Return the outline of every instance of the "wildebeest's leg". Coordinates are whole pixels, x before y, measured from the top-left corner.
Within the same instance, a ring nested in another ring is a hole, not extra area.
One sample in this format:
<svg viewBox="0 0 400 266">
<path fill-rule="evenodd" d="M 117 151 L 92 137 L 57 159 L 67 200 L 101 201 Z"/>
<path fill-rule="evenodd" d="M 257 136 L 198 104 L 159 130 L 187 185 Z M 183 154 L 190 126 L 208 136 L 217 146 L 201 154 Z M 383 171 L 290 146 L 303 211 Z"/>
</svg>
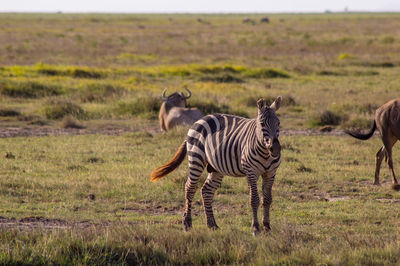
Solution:
<svg viewBox="0 0 400 266">
<path fill-rule="evenodd" d="M 215 221 L 213 213 L 212 206 L 213 199 L 215 192 L 221 185 L 222 180 L 223 176 L 222 174 L 215 172 L 210 172 L 201 190 L 202 194 L 203 203 L 206 217 L 207 225 L 209 228 L 218 229 L 218 227 Z"/>
<path fill-rule="evenodd" d="M 186 201 L 185 208 L 185 212 L 183 216 L 183 223 L 185 230 L 187 230 L 192 227 L 191 209 L 192 205 L 193 198 L 196 191 L 196 188 L 198 180 L 202 173 L 204 168 L 204 164 L 201 164 L 197 162 L 193 163 L 191 159 L 191 158 L 190 154 L 188 158 L 189 160 L 189 176 L 185 185 L 185 197 Z"/>
<path fill-rule="evenodd" d="M 384 146 L 382 146 L 378 151 L 376 155 L 376 165 L 375 178 L 374 185 L 380 185 L 379 177 L 381 164 L 386 152 Z"/>
<path fill-rule="evenodd" d="M 275 174 L 271 177 L 267 175 L 263 175 L 262 193 L 263 195 L 263 205 L 264 209 L 263 216 L 263 225 L 265 230 L 268 231 L 271 229 L 270 226 L 269 212 L 272 201 L 272 187 L 274 182 Z"/>
<path fill-rule="evenodd" d="M 248 173 L 247 174 L 247 179 L 250 192 L 250 201 L 253 213 L 253 217 L 252 224 L 253 234 L 258 234 L 260 231 L 257 214 L 260 203 L 257 187 L 257 184 L 258 176 L 251 172 L 250 172 Z"/>
<path fill-rule="evenodd" d="M 393 166 L 392 153 L 392 148 L 395 143 L 397 140 L 397 138 L 389 133 L 386 133 L 382 138 L 385 148 L 385 149 L 387 153 L 387 157 L 388 161 L 387 161 L 392 178 L 392 183 L 394 184 L 398 184 L 398 182 L 396 178 Z"/>
<path fill-rule="evenodd" d="M 159 118 L 160 128 L 161 132 L 166 132 L 167 130 L 165 125 L 165 121 L 163 117 L 163 116 L 160 115 Z"/>
</svg>

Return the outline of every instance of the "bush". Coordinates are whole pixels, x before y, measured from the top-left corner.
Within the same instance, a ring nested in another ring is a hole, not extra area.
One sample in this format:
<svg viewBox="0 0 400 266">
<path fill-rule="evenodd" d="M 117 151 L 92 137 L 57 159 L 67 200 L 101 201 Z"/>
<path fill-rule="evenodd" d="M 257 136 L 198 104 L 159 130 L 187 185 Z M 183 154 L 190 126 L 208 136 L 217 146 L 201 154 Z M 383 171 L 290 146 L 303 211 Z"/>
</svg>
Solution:
<svg viewBox="0 0 400 266">
<path fill-rule="evenodd" d="M 255 95 L 253 96 L 246 96 L 238 100 L 238 104 L 240 104 L 244 105 L 248 107 L 255 107 L 257 106 L 257 102 L 260 98 L 264 98 L 266 101 L 267 106 L 271 105 L 276 99 L 277 97 L 270 96 L 264 97 L 266 96 L 259 96 Z M 282 96 L 282 101 L 281 105 L 286 106 L 296 106 L 297 104 L 296 100 L 292 96 L 288 95 L 284 96 Z"/>
<path fill-rule="evenodd" d="M 327 110 L 328 111 L 324 111 L 319 117 L 320 123 L 322 125 L 339 125 L 342 120 L 342 117 L 339 115 Z"/>
<path fill-rule="evenodd" d="M 229 73 L 237 73 L 241 70 L 237 69 L 236 69 L 232 66 L 228 65 L 224 66 L 200 66 L 196 68 L 196 70 L 202 73 L 207 74 L 212 74 Z"/>
<path fill-rule="evenodd" d="M 355 58 L 355 56 L 347 53 L 343 53 L 338 56 L 338 60 L 353 59 Z"/>
<path fill-rule="evenodd" d="M 0 94 L 5 95 L 12 97 L 31 98 L 38 98 L 48 96 L 53 96 L 60 95 L 62 92 L 61 87 L 53 85 L 46 84 L 30 81 L 17 82 L 13 81 L 7 80 L 0 82 Z"/>
<path fill-rule="evenodd" d="M 386 44 L 390 44 L 394 43 L 395 39 L 393 36 L 384 36 L 382 40 L 383 43 Z"/>
<path fill-rule="evenodd" d="M 189 107 L 195 107 L 199 109 L 204 115 L 216 113 L 231 113 L 231 110 L 229 106 L 224 104 L 223 105 L 219 105 L 212 101 L 204 101 L 194 100 L 194 99 L 190 101 L 190 103 Z"/>
<path fill-rule="evenodd" d="M 93 79 L 101 78 L 102 76 L 101 74 L 93 70 L 88 71 L 90 70 L 81 69 L 77 68 L 78 69 L 73 69 L 71 72 L 72 76 L 76 78 L 95 78 Z"/>
<path fill-rule="evenodd" d="M 4 117 L 19 116 L 20 114 L 19 112 L 11 109 L 0 109 L 0 116 Z"/>
<path fill-rule="evenodd" d="M 136 98 L 131 101 L 127 102 L 128 101 L 120 102 L 119 101 L 118 105 L 114 111 L 118 114 L 123 115 L 131 115 L 135 116 L 140 115 L 145 115 L 150 118 L 154 118 L 157 115 L 160 108 L 161 104 L 159 97 L 151 96 L 147 96 L 149 97 L 140 97 Z"/>
<path fill-rule="evenodd" d="M 65 115 L 62 120 L 61 123 L 61 127 L 64 128 L 69 128 L 80 129 L 85 128 L 71 115 Z"/>
<path fill-rule="evenodd" d="M 83 102 L 104 102 L 109 98 L 114 99 L 119 97 L 123 95 L 125 91 L 126 90 L 122 87 L 115 86 L 108 84 L 90 84 L 85 90 L 80 93 L 80 100 Z"/>
<path fill-rule="evenodd" d="M 268 68 L 260 68 L 262 69 L 249 70 L 246 74 L 246 76 L 253 78 L 289 78 L 290 76 L 290 75 L 281 70 Z"/>
<path fill-rule="evenodd" d="M 364 129 L 371 128 L 371 123 L 372 119 L 361 118 L 357 117 L 357 118 L 351 120 L 345 123 L 344 126 L 346 128 L 351 128 Z"/>
<path fill-rule="evenodd" d="M 200 78 L 201 81 L 208 81 L 222 83 L 243 83 L 244 81 L 244 80 L 233 75 L 224 73 L 226 74 L 224 74 L 213 76 L 205 76 Z"/>
<path fill-rule="evenodd" d="M 314 118 L 309 122 L 311 122 L 311 126 L 315 127 L 316 126 L 335 125 L 339 125 L 339 124 L 348 120 L 348 116 L 337 113 L 332 112 L 332 111 L 327 110 L 323 112 L 318 116 L 319 117 Z"/>
<path fill-rule="evenodd" d="M 83 108 L 76 104 L 70 101 L 62 100 L 54 100 L 56 101 L 51 101 L 44 109 L 44 113 L 47 119 L 60 119 L 67 115 L 70 115 L 76 118 L 81 119 L 86 119 L 87 115 Z"/>
</svg>

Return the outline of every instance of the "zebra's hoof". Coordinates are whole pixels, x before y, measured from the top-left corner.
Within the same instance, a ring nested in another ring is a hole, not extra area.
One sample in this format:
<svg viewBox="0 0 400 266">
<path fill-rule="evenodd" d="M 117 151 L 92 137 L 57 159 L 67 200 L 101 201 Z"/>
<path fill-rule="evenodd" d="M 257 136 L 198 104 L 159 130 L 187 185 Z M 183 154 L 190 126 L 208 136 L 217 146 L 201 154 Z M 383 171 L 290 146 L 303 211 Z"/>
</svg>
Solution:
<svg viewBox="0 0 400 266">
<path fill-rule="evenodd" d="M 258 224 L 252 226 L 253 230 L 253 234 L 254 236 L 258 235 L 261 231 L 260 232 L 260 228 Z"/>
<path fill-rule="evenodd" d="M 219 230 L 219 227 L 215 224 L 213 225 L 208 225 L 208 229 L 209 228 L 212 230 Z"/>
<path fill-rule="evenodd" d="M 395 184 L 391 184 L 393 185 L 391 186 L 393 190 L 398 191 L 400 190 L 400 184 L 394 183 Z"/>
<path fill-rule="evenodd" d="M 258 229 L 259 230 L 253 229 L 253 230 L 253 236 L 256 236 L 260 234 L 262 232 Z"/>
<path fill-rule="evenodd" d="M 183 221 L 184 229 L 185 231 L 189 231 L 192 226 L 192 219 L 185 216 L 184 217 Z"/>
<path fill-rule="evenodd" d="M 269 223 L 264 223 L 264 230 L 267 232 L 271 231 L 271 228 Z"/>
</svg>

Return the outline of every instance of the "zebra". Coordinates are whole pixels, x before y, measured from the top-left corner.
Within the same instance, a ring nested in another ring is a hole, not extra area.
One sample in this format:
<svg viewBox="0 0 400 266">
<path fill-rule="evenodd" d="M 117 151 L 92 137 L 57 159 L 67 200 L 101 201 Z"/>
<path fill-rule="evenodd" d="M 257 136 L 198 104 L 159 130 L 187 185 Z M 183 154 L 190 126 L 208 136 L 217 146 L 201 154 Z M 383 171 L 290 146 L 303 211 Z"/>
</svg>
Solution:
<svg viewBox="0 0 400 266">
<path fill-rule="evenodd" d="M 257 214 L 260 201 L 257 186 L 257 182 L 260 175 L 262 176 L 263 214 L 263 226 L 266 231 L 271 230 L 269 212 L 272 201 L 271 192 L 277 170 L 281 161 L 281 146 L 278 139 L 280 123 L 276 113 L 281 103 L 280 96 L 268 107 L 264 98 L 257 101 L 258 109 L 257 118 L 251 119 L 225 114 L 214 114 L 205 116 L 194 123 L 189 130 L 185 139 L 173 157 L 168 163 L 153 170 L 151 174 L 151 181 L 153 182 L 168 174 L 177 168 L 188 153 L 189 176 L 185 184 L 185 211 L 183 217 L 184 230 L 189 230 L 192 226 L 191 210 L 196 187 L 200 177 L 206 167 L 208 175 L 201 190 L 207 226 L 212 229 L 218 229 L 212 209 L 212 203 L 215 192 L 221 185 L 222 180 L 225 175 L 237 177 L 246 176 L 250 193 L 250 204 L 253 212 L 252 223 L 253 234 L 258 234 L 260 230 Z"/>
</svg>

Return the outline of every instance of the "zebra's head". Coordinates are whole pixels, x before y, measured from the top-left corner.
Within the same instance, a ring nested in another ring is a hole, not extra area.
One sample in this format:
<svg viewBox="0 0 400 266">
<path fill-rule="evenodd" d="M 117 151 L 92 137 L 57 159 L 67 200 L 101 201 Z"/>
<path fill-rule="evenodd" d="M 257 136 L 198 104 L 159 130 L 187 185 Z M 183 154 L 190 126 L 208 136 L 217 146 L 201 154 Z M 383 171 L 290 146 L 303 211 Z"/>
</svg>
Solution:
<svg viewBox="0 0 400 266">
<path fill-rule="evenodd" d="M 259 99 L 257 103 L 258 107 L 257 126 L 257 134 L 260 142 L 264 144 L 267 149 L 269 150 L 272 157 L 276 157 L 280 156 L 281 146 L 278 139 L 279 137 L 279 132 L 280 122 L 275 112 L 279 109 L 281 102 L 281 97 L 279 96 L 270 106 L 266 106 L 266 102 L 265 99 Z"/>
</svg>

